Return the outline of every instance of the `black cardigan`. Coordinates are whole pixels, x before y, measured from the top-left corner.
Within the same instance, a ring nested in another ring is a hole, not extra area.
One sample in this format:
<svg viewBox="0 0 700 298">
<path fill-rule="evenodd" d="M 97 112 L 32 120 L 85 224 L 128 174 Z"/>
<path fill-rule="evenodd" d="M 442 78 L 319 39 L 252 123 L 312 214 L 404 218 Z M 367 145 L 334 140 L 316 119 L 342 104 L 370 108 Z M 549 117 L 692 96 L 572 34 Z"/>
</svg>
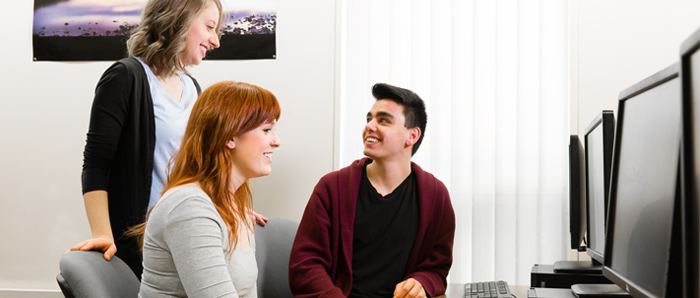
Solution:
<svg viewBox="0 0 700 298">
<path fill-rule="evenodd" d="M 83 194 L 91 191 L 104 190 L 108 192 L 108 201 L 111 227 L 118 251 L 117 255 L 123 259 L 136 259 L 124 261 L 138 262 L 140 268 L 140 253 L 133 239 L 124 239 L 123 234 L 128 227 L 144 222 L 148 206 L 152 182 L 153 156 L 155 144 L 155 123 L 152 99 L 147 75 L 141 63 L 135 58 L 125 58 L 114 63 L 104 72 L 97 85 L 92 107 L 85 149 L 82 176 L 82 188 Z M 192 78 L 199 94 L 202 90 L 197 81 Z M 140 269 L 137 275 L 140 279 Z M 120 247 L 128 244 L 128 247 Z"/>
</svg>

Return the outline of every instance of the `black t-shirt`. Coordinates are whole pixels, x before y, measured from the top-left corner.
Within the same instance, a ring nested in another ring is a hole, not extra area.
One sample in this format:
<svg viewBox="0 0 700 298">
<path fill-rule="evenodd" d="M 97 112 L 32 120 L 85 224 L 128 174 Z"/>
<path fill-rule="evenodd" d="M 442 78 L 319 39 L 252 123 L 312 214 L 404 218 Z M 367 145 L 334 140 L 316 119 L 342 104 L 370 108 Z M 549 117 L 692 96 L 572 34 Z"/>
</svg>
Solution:
<svg viewBox="0 0 700 298">
<path fill-rule="evenodd" d="M 401 282 L 404 269 L 415 239 L 419 223 L 419 205 L 415 174 L 413 172 L 390 194 L 383 196 L 377 192 L 368 179 L 365 166 L 363 170 L 357 201 L 354 225 L 352 267 L 353 279 L 353 286 L 349 297 L 392 297 L 396 285 Z"/>
</svg>

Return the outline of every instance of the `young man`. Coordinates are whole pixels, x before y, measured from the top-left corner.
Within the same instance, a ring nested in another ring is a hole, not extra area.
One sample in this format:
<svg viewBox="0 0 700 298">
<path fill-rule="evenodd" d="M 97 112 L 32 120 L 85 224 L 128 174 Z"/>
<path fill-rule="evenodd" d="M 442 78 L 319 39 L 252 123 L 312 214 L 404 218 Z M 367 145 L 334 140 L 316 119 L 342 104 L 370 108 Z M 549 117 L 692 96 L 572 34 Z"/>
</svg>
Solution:
<svg viewBox="0 0 700 298">
<path fill-rule="evenodd" d="M 455 218 L 448 191 L 443 183 L 411 161 L 423 138 L 427 119 L 424 102 L 414 92 L 386 84 L 376 84 L 371 92 L 377 100 L 367 115 L 367 123 L 363 132 L 364 153 L 368 158 L 357 160 L 347 167 L 324 176 L 316 186 L 306 208 L 299 226 L 290 257 L 289 280 L 294 297 L 433 297 L 444 293 L 447 285 L 446 277 L 451 266 L 455 224 Z"/>
</svg>

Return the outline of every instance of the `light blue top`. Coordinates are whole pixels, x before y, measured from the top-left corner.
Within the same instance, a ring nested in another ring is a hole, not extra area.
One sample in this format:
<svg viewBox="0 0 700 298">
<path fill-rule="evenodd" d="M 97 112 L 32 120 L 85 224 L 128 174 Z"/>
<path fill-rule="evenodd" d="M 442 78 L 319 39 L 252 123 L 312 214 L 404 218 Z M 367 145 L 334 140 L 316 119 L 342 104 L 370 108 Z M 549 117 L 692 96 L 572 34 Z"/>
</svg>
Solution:
<svg viewBox="0 0 700 298">
<path fill-rule="evenodd" d="M 160 82 L 148 65 L 139 59 L 145 70 L 147 75 L 154 106 L 154 112 L 156 133 L 154 150 L 151 192 L 149 201 L 148 210 L 157 202 L 161 195 L 166 181 L 166 169 L 171 156 L 180 146 L 192 108 L 198 97 L 197 91 L 192 78 L 180 72 L 179 75 L 183 85 L 183 89 L 181 99 L 179 103 L 174 100 L 164 89 Z"/>
</svg>

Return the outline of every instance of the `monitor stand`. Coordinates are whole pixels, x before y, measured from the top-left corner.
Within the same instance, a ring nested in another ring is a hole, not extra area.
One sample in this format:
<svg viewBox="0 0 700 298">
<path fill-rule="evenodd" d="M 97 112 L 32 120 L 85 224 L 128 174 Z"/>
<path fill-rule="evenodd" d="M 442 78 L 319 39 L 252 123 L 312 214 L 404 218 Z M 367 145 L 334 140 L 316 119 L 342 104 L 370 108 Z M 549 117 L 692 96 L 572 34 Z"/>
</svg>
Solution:
<svg viewBox="0 0 700 298">
<path fill-rule="evenodd" d="M 608 279 L 604 277 L 602 273 L 577 273 L 555 272 L 553 263 L 549 265 L 543 264 L 536 264 L 532 267 L 530 285 L 531 287 L 548 288 L 565 288 L 569 290 L 572 285 L 579 283 L 600 284 L 611 283 Z M 590 261 L 586 262 L 590 264 Z"/>
<path fill-rule="evenodd" d="M 615 284 L 575 284 L 571 286 L 571 290 L 574 296 L 581 298 L 610 298 L 631 297 L 628 293 L 621 288 Z"/>
<path fill-rule="evenodd" d="M 589 261 L 558 261 L 554 263 L 554 273 L 571 273 L 594 274 L 602 274 L 602 265 L 594 260 Z"/>
</svg>

